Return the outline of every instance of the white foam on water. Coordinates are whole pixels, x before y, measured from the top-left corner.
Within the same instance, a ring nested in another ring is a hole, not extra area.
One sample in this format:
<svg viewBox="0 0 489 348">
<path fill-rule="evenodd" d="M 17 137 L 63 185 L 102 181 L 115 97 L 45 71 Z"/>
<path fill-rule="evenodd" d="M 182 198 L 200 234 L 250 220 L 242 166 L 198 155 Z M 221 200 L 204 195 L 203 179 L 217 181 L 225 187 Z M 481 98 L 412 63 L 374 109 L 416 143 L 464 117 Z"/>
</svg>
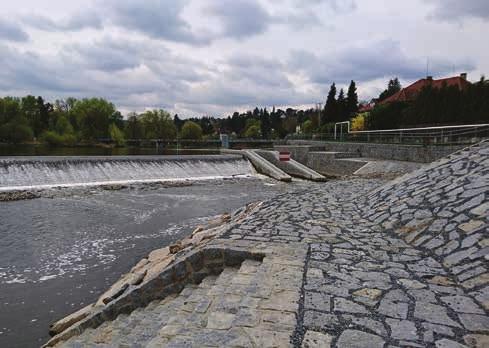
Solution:
<svg viewBox="0 0 489 348">
<path fill-rule="evenodd" d="M 232 178 L 246 178 L 254 175 L 254 170 L 249 162 L 241 158 L 225 158 L 203 159 L 194 158 L 185 160 L 155 159 L 150 160 L 126 159 L 121 160 L 113 159 L 82 159 L 78 160 L 36 161 L 6 160 L 0 162 L 0 192 L 36 190 L 59 188 L 103 186 L 104 185 L 119 185 L 151 183 L 183 182 L 201 180 L 214 180 Z"/>
<path fill-rule="evenodd" d="M 47 251 L 40 261 L 40 267 L 26 268 L 20 271 L 13 267 L 4 267 L 0 273 L 0 284 L 19 284 L 44 282 L 56 279 L 65 276 L 87 272 L 92 268 L 109 265 L 117 260 L 120 255 L 124 255 L 124 250 L 129 250 L 135 247 L 135 241 L 145 239 L 154 239 L 164 235 L 169 236 L 177 234 L 184 230 L 191 231 L 196 225 L 203 224 L 219 216 L 219 215 L 214 216 L 198 217 L 186 220 L 180 223 L 173 223 L 164 228 L 160 229 L 153 233 L 145 234 L 137 234 L 114 238 L 86 239 L 77 240 L 68 250 L 61 254 L 51 253 Z M 109 228 L 99 232 L 105 235 L 112 235 L 113 230 Z M 99 225 L 98 230 L 104 227 Z"/>
</svg>

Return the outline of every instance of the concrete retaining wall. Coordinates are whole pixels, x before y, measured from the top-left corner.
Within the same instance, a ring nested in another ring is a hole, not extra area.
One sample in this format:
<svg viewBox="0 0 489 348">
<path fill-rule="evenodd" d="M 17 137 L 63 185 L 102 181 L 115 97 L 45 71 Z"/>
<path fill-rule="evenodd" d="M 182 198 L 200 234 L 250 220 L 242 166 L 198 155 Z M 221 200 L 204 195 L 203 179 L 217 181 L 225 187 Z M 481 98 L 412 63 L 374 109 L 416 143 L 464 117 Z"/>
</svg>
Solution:
<svg viewBox="0 0 489 348">
<path fill-rule="evenodd" d="M 418 145 L 383 144 L 363 143 L 346 143 L 330 142 L 312 141 L 290 140 L 286 146 L 280 145 L 275 147 L 276 150 L 283 151 L 290 151 L 293 158 L 302 163 L 307 164 L 307 152 L 320 150 L 325 151 L 347 152 L 359 154 L 358 157 L 366 157 L 380 159 L 417 162 L 429 163 L 446 156 L 464 147 L 464 145 L 442 146 L 426 145 L 428 146 Z"/>
<path fill-rule="evenodd" d="M 329 156 L 322 152 L 310 152 L 308 156 L 307 166 L 315 170 L 324 175 L 331 176 L 336 176 L 351 175 L 356 171 L 364 166 L 367 162 L 362 160 L 354 159 L 336 159 L 333 155 Z"/>
</svg>

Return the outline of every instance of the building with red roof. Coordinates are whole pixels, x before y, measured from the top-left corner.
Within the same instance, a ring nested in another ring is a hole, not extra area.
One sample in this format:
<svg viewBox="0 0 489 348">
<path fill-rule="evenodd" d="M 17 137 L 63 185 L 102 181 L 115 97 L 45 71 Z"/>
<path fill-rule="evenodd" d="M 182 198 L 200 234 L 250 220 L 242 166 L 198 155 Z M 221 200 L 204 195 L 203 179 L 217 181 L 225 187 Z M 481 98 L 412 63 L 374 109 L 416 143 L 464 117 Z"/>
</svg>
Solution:
<svg viewBox="0 0 489 348">
<path fill-rule="evenodd" d="M 433 88 L 441 88 L 444 86 L 450 87 L 455 86 L 459 88 L 459 90 L 466 90 L 471 83 L 467 79 L 467 73 L 463 73 L 459 76 L 434 80 L 430 75 L 426 78 L 418 80 L 409 86 L 400 90 L 400 91 L 389 97 L 383 100 L 378 103 L 380 105 L 395 102 L 401 102 L 412 101 L 416 98 L 423 88 L 430 86 Z"/>
</svg>

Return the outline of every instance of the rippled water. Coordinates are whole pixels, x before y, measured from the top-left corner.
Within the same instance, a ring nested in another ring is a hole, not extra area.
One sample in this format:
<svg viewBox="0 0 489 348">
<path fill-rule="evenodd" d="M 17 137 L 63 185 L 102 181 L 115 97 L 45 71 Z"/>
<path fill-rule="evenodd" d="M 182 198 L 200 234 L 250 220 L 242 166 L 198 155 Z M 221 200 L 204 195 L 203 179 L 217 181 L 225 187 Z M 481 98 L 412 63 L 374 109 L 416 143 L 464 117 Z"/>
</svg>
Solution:
<svg viewBox="0 0 489 348">
<path fill-rule="evenodd" d="M 95 300 L 98 295 L 151 250 L 164 246 L 187 235 L 197 225 L 216 215 L 236 209 L 249 202 L 271 197 L 279 192 L 290 189 L 290 185 L 249 178 L 204 182 L 185 187 L 155 188 L 145 186 L 117 191 L 94 191 L 72 196 L 11 202 L 0 202 L 0 347 L 34 347 L 48 339 L 48 326 L 52 322 Z"/>
</svg>

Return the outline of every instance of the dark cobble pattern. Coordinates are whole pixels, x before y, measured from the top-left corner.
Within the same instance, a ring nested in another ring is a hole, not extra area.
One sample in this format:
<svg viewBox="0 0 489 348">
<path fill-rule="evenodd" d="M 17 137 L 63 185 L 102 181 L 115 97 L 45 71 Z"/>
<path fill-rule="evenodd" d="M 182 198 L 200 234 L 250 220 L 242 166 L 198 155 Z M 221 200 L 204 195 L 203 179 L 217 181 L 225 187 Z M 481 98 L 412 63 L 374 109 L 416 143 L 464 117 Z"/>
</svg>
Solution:
<svg viewBox="0 0 489 348">
<path fill-rule="evenodd" d="M 240 248 L 265 254 L 262 261 L 244 261 L 238 268 L 226 267 L 217 278 L 208 276 L 200 285 L 189 285 L 180 293 L 162 300 L 89 330 L 64 342 L 64 346 L 118 346 L 122 342 L 129 346 L 157 346 L 308 347 L 489 347 L 489 142 L 460 151 L 440 161 L 388 183 L 378 179 L 351 179 L 320 184 L 299 192 L 283 194 L 266 202 L 240 222 L 233 224 L 211 244 L 215 246 Z"/>
</svg>

